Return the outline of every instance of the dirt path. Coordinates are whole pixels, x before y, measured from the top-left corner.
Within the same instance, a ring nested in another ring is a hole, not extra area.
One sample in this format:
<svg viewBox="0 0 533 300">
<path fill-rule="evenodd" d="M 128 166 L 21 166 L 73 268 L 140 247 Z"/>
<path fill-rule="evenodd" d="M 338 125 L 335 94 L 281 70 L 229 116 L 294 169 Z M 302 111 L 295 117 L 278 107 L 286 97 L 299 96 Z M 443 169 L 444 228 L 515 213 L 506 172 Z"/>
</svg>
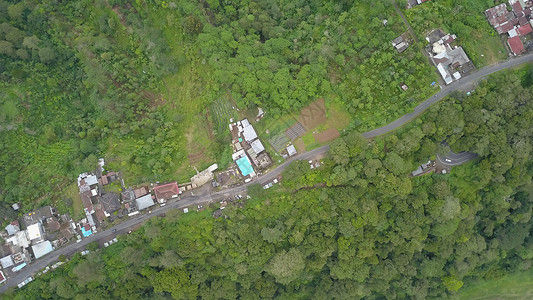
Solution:
<svg viewBox="0 0 533 300">
<path fill-rule="evenodd" d="M 408 29 L 416 43 L 418 43 L 419 42 L 416 35 L 414 31 L 407 20 L 403 14 L 395 1 L 396 0 L 391 0 L 393 5 L 395 9 L 402 19 L 404 23 L 408 28 Z"/>
</svg>

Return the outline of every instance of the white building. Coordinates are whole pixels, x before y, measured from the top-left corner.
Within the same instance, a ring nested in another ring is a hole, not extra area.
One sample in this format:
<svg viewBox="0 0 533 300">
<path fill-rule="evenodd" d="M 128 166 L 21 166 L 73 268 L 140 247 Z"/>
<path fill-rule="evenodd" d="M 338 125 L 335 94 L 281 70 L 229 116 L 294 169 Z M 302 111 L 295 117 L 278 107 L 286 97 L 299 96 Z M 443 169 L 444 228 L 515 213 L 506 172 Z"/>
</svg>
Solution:
<svg viewBox="0 0 533 300">
<path fill-rule="evenodd" d="M 43 231 L 42 230 L 42 226 L 40 223 L 36 223 L 27 227 L 27 229 L 28 237 L 30 241 L 37 240 L 42 240 L 42 235 Z"/>
</svg>

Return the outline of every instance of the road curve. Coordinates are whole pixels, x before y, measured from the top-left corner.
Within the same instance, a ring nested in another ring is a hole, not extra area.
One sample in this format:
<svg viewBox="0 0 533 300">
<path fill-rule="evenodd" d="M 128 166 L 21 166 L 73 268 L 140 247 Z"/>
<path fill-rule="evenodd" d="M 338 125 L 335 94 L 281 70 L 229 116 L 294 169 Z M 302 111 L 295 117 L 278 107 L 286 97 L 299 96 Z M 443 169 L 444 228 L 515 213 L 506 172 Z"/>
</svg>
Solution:
<svg viewBox="0 0 533 300">
<path fill-rule="evenodd" d="M 88 243 L 102 239 L 110 239 L 116 235 L 126 233 L 127 228 L 143 222 L 155 215 L 163 213 L 171 209 L 179 209 L 198 204 L 208 202 L 220 201 L 229 195 L 245 191 L 248 186 L 255 183 L 264 184 L 271 181 L 276 177 L 294 160 L 307 160 L 317 155 L 326 153 L 329 149 L 329 144 L 295 156 L 289 159 L 271 171 L 246 184 L 228 189 L 205 196 L 200 197 L 194 196 L 184 198 L 176 202 L 169 203 L 165 206 L 153 209 L 151 214 L 143 214 L 137 215 L 113 227 L 84 239 L 79 243 L 71 244 L 59 249 L 32 263 L 12 277 L 0 288 L 0 294 L 6 292 L 8 288 L 13 287 L 35 273 L 56 261 L 61 254 L 66 255 L 71 255 L 76 252 L 81 251 Z M 367 138 L 372 138 L 392 131 L 404 125 L 423 112 L 430 106 L 448 95 L 452 92 L 461 88 L 466 85 L 476 82 L 490 74 L 528 62 L 533 61 L 533 53 L 510 59 L 509 60 L 481 69 L 443 88 L 436 94 L 423 102 L 416 107 L 413 112 L 407 114 L 387 125 L 361 134 Z M 114 228 L 118 232 L 113 232 Z"/>
<path fill-rule="evenodd" d="M 471 160 L 478 156 L 474 153 L 466 152 L 455 153 L 451 151 L 448 154 L 444 155 L 439 155 L 437 152 L 437 159 L 442 165 L 453 166 L 459 165 Z"/>
</svg>

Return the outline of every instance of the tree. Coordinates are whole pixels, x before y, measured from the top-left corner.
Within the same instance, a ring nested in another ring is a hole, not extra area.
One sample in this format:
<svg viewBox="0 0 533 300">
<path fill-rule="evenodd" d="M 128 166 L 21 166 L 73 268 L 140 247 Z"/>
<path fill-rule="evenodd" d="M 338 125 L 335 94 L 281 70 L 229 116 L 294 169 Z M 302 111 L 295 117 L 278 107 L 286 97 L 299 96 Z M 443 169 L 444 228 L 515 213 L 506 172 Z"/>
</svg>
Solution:
<svg viewBox="0 0 533 300">
<path fill-rule="evenodd" d="M 54 50 L 48 47 L 44 47 L 39 49 L 38 54 L 41 62 L 44 63 L 51 63 L 55 61 L 56 55 Z"/>
<path fill-rule="evenodd" d="M 180 299 L 187 299 L 196 298 L 198 286 L 192 283 L 190 279 L 190 275 L 185 269 L 177 267 L 165 269 L 153 275 L 151 279 L 152 284 L 156 293 L 167 292 L 171 294 L 173 298 Z"/>
<path fill-rule="evenodd" d="M 304 257 L 298 249 L 295 248 L 291 248 L 287 251 L 283 250 L 275 255 L 266 267 L 265 270 L 272 274 L 275 278 L 277 282 L 281 283 L 286 285 L 295 280 L 299 277 L 305 266 Z"/>
</svg>

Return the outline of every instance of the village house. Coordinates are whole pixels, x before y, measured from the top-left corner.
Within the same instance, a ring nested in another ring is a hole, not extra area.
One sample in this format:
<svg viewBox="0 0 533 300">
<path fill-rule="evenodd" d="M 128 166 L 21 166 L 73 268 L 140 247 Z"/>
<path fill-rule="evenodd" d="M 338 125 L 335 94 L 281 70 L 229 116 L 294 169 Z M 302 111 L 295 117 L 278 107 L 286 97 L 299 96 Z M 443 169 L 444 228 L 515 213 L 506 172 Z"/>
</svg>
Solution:
<svg viewBox="0 0 533 300">
<path fill-rule="evenodd" d="M 456 45 L 452 46 L 456 39 L 456 36 L 452 34 L 446 34 L 440 29 L 436 29 L 429 34 L 426 38 L 430 45 L 426 48 L 431 60 L 436 67 L 445 84 L 449 84 L 456 80 L 457 80 L 474 69 L 474 66 L 462 47 Z"/>
<path fill-rule="evenodd" d="M 147 194 L 147 195 L 140 197 L 135 200 L 137 205 L 138 210 L 140 211 L 155 205 L 155 203 L 153 199 L 151 194 Z"/>
<path fill-rule="evenodd" d="M 160 203 L 164 203 L 168 200 L 173 199 L 178 197 L 180 193 L 179 188 L 177 182 L 172 182 L 166 184 L 155 186 L 153 189 L 155 196 L 156 200 Z M 141 210 L 140 207 L 139 210 Z"/>
<path fill-rule="evenodd" d="M 410 33 L 407 31 L 393 40 L 391 43 L 394 48 L 400 53 L 404 52 L 409 46 L 410 45 L 409 42 Z"/>
</svg>

